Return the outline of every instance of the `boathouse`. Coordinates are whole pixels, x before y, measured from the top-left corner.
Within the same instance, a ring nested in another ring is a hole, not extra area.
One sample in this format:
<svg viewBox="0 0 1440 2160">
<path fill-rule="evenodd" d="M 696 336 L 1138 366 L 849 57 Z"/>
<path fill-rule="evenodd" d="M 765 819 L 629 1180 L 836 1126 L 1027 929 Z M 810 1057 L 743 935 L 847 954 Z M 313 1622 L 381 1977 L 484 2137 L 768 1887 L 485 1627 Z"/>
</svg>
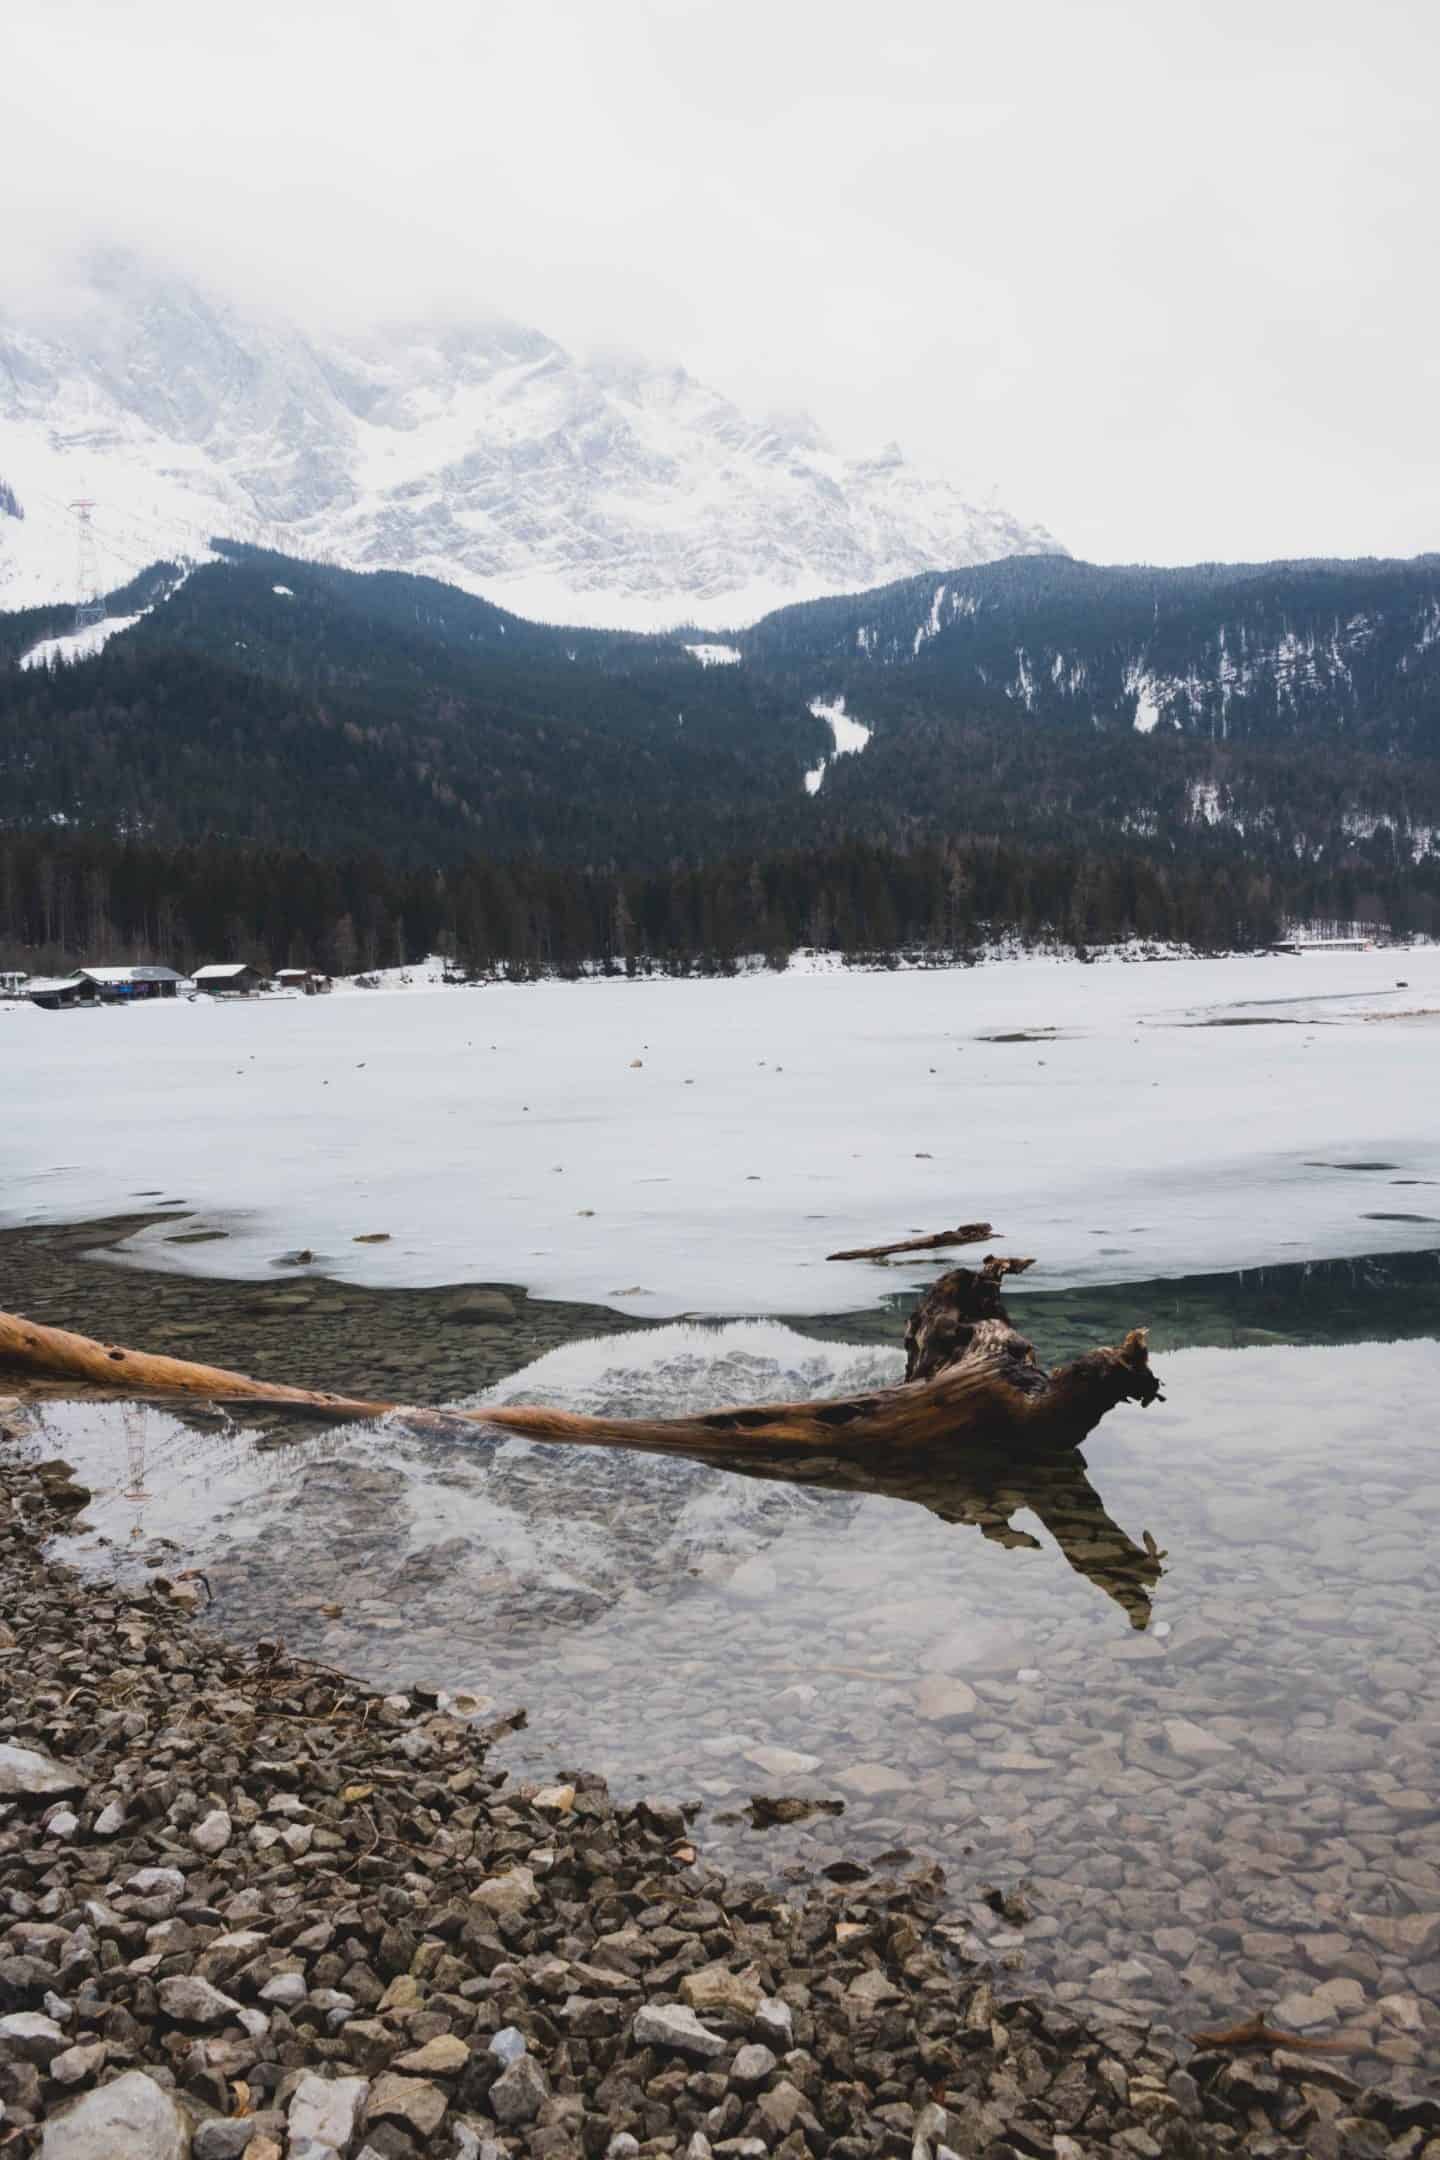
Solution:
<svg viewBox="0 0 1440 2160">
<path fill-rule="evenodd" d="M 194 980 L 198 991 L 211 996 L 251 996 L 262 987 L 263 979 L 259 971 L 249 963 L 209 963 L 195 971 Z"/>
<path fill-rule="evenodd" d="M 24 994 L 31 1003 L 44 1010 L 59 1010 L 74 1006 L 100 1004 L 100 994 L 93 982 L 78 974 L 60 978 L 33 978 L 25 986 Z"/>
<path fill-rule="evenodd" d="M 100 998 L 106 1002 L 126 1002 L 175 997 L 182 979 L 176 971 L 166 966 L 143 964 L 130 966 L 83 967 L 74 971 L 75 977 L 93 985 Z"/>
</svg>

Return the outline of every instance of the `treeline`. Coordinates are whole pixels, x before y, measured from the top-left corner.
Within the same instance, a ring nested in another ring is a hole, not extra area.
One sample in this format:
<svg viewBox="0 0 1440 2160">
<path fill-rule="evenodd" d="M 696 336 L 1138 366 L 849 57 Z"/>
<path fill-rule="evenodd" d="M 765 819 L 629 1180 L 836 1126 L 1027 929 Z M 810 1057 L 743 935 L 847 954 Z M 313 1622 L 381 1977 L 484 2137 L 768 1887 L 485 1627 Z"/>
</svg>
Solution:
<svg viewBox="0 0 1440 2160">
<path fill-rule="evenodd" d="M 0 831 L 0 966 L 42 974 L 85 962 L 162 961 L 186 970 L 210 960 L 249 960 L 267 968 L 303 964 L 338 974 L 417 960 L 436 950 L 475 974 L 572 975 L 596 967 L 632 972 L 726 972 L 753 953 L 778 964 L 799 945 L 860 959 L 900 955 L 963 959 L 1000 937 L 1086 949 L 1133 937 L 1217 950 L 1266 946 L 1297 921 L 1368 921 L 1400 935 L 1440 933 L 1440 863 L 1383 874 L 1298 867 L 1287 873 L 1221 865 L 1165 864 L 1145 855 L 975 839 L 897 849 L 852 838 L 825 847 L 618 875 L 535 862 L 473 859 L 446 868 L 405 869 L 371 856 L 327 860 L 295 851 L 158 846 L 79 833 L 42 834 Z"/>
</svg>

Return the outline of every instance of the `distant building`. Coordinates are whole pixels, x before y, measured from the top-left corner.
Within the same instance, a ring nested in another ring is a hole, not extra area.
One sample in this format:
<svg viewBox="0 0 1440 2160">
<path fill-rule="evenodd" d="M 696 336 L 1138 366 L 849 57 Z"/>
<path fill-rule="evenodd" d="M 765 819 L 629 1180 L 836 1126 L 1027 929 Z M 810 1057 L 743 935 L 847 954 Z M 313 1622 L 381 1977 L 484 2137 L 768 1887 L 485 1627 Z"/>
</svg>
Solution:
<svg viewBox="0 0 1440 2160">
<path fill-rule="evenodd" d="M 84 967 L 73 971 L 76 977 L 93 985 L 101 999 L 107 1002 L 126 1002 L 157 998 L 174 998 L 182 977 L 170 967 L 146 964 L 133 966 Z"/>
<path fill-rule="evenodd" d="M 154 964 L 122 967 L 87 967 L 74 970 L 67 977 L 24 980 L 23 995 L 43 1009 L 56 1010 L 78 1005 L 143 1002 L 176 996 L 181 979 L 175 970 Z"/>
<path fill-rule="evenodd" d="M 25 971 L 0 970 L 0 995 L 15 995 L 21 992 L 30 979 Z"/>
<path fill-rule="evenodd" d="M 1270 948 L 1271 952 L 1291 954 L 1346 952 L 1356 952 L 1374 949 L 1375 938 L 1363 935 L 1350 937 L 1293 937 L 1276 941 Z"/>
<path fill-rule="evenodd" d="M 89 979 L 77 973 L 63 978 L 32 978 L 25 986 L 25 997 L 42 1010 L 58 1010 L 81 1005 L 99 1006 L 100 991 Z"/>
<path fill-rule="evenodd" d="M 261 987 L 264 979 L 259 970 L 247 963 L 212 963 L 197 969 L 193 978 L 198 991 L 209 996 L 247 996 L 255 994 Z"/>
<path fill-rule="evenodd" d="M 276 986 L 283 989 L 297 990 L 309 995 L 328 993 L 332 987 L 331 977 L 313 970 L 295 967 L 288 967 L 277 970 L 274 979 Z"/>
</svg>

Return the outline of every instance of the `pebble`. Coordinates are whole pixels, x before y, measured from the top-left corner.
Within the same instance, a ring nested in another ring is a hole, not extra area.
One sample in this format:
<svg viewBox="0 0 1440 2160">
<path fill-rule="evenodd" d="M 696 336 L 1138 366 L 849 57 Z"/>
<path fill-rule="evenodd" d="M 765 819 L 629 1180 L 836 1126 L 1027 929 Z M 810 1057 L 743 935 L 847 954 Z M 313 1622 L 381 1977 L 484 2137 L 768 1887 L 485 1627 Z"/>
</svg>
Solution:
<svg viewBox="0 0 1440 2160">
<path fill-rule="evenodd" d="M 497 2121 L 506 2127 L 525 2125 L 534 2120 L 549 2097 L 548 2079 L 529 2053 L 509 2065 L 490 2087 L 488 2098 L 490 2107 Z"/>
<path fill-rule="evenodd" d="M 691 2009 L 676 2005 L 649 2005 L 640 2011 L 633 2022 L 632 2035 L 637 2045 L 674 2051 L 701 2062 L 713 2061 L 727 2052 L 727 2043 L 724 2038 L 701 2023 Z"/>
<path fill-rule="evenodd" d="M 777 2068 L 777 2058 L 768 2046 L 758 2043 L 748 2043 L 737 2052 L 730 2068 L 730 2082 L 743 2092 L 753 2091 L 765 2082 Z"/>
<path fill-rule="evenodd" d="M 369 2088 L 366 2079 L 353 2076 L 326 2078 L 307 2071 L 299 2080 L 290 2099 L 287 2126 L 292 2145 L 306 2139 L 341 2155 L 348 2150 L 359 2123 Z"/>
<path fill-rule="evenodd" d="M 195 1976 L 176 1976 L 160 1981 L 156 1991 L 159 2006 L 166 2016 L 178 2022 L 206 2026 L 222 2024 L 238 2015 L 240 2005 L 205 1980 Z"/>
<path fill-rule="evenodd" d="M 401 2121 L 423 2138 L 428 2138 L 439 2128 L 448 2107 L 447 2094 L 430 2081 L 405 2077 L 387 2071 L 370 2087 L 366 2108 L 366 2124 L 389 2121 Z"/>
<path fill-rule="evenodd" d="M 422 2046 L 396 2058 L 394 2067 L 405 2074 L 426 2077 L 454 2074 L 464 2069 L 470 2058 L 470 2048 L 454 2034 L 441 2034 L 426 2042 Z"/>
</svg>

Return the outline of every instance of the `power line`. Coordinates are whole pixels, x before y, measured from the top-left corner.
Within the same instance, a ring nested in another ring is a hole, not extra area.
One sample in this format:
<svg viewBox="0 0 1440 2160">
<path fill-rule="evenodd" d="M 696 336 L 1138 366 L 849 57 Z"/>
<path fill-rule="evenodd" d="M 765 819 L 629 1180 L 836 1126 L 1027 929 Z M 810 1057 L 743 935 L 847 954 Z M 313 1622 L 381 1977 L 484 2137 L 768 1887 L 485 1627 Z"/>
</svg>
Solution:
<svg viewBox="0 0 1440 2160">
<path fill-rule="evenodd" d="M 68 506 L 78 519 L 76 585 L 78 599 L 74 614 L 73 631 L 80 632 L 104 620 L 105 608 L 99 594 L 95 537 L 91 516 L 96 504 L 92 498 L 79 498 Z"/>
</svg>

